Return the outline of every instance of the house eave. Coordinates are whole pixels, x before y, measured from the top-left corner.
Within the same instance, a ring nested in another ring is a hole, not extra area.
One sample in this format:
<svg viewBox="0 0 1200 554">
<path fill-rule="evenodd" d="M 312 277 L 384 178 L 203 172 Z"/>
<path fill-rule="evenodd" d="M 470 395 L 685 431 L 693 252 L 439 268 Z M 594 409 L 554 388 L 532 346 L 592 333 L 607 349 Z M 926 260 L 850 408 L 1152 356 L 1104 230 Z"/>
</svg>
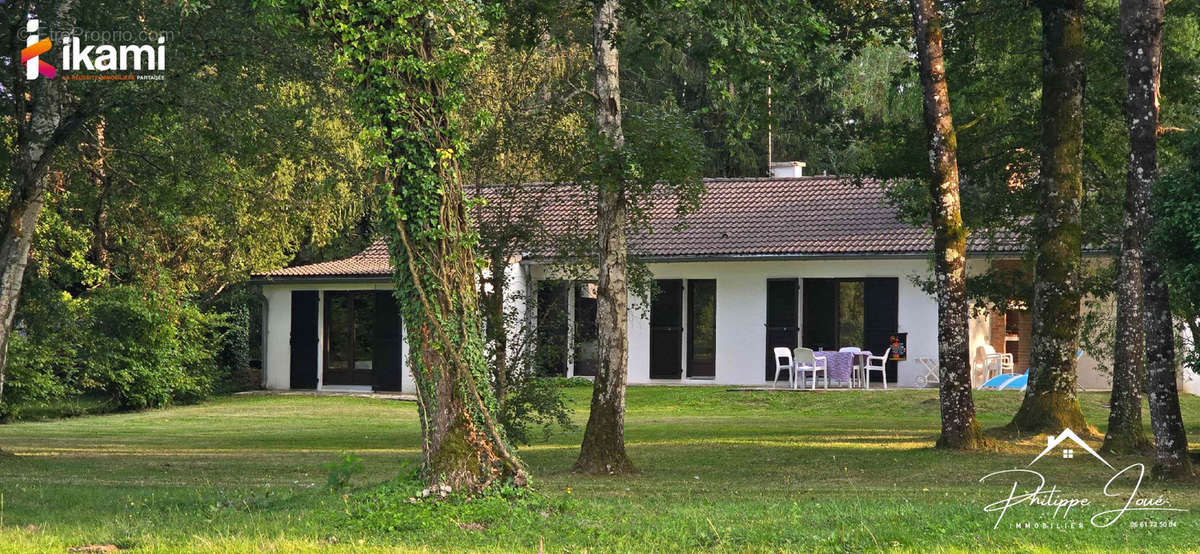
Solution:
<svg viewBox="0 0 1200 554">
<path fill-rule="evenodd" d="M 799 253 L 777 254 L 733 254 L 637 256 L 641 260 L 648 263 L 736 262 L 759 261 L 806 261 L 922 259 L 929 258 L 933 252 L 876 252 L 860 253 L 817 253 L 809 254 Z M 1019 259 L 1026 253 L 1018 251 L 977 251 L 968 252 L 968 258 L 1007 259 Z M 526 256 L 521 258 L 520 263 L 524 265 L 542 265 L 553 262 L 553 258 L 537 256 Z M 1081 253 L 1086 258 L 1100 258 L 1114 256 L 1112 252 L 1101 250 L 1086 250 Z"/>
<path fill-rule="evenodd" d="M 341 283 L 352 284 L 379 284 L 392 282 L 391 275 L 382 275 L 373 274 L 369 275 L 298 275 L 276 276 L 254 276 L 248 282 L 253 285 L 319 284 L 336 284 Z"/>
</svg>

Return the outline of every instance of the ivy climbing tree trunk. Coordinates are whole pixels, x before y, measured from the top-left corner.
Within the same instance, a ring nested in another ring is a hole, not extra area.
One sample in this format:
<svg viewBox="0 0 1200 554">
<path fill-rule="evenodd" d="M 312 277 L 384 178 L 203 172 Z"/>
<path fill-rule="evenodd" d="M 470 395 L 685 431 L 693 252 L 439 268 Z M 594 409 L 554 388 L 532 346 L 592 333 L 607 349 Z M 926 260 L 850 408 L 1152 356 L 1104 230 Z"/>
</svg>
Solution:
<svg viewBox="0 0 1200 554">
<path fill-rule="evenodd" d="M 382 171 L 383 230 L 388 234 L 397 297 L 406 326 L 423 436 L 424 472 L 429 483 L 469 492 L 507 481 L 522 486 L 528 481 L 524 467 L 508 448 L 507 440 L 494 417 L 496 402 L 489 381 L 479 316 L 473 233 L 467 218 L 459 162 L 464 146 L 458 111 L 463 101 L 462 86 L 477 59 L 484 25 L 476 4 L 422 0 L 383 2 L 364 0 L 330 5 L 318 1 L 308 5 L 312 16 L 338 42 L 340 61 L 355 70 L 341 73 L 347 78 L 366 128 L 375 137 L 382 156 L 375 158 Z"/>
<path fill-rule="evenodd" d="M 1041 104 L 1042 140 L 1039 192 L 1040 207 L 1035 219 L 1037 254 L 1035 272 L 1033 318 L 1033 338 L 1029 384 L 1021 406 L 1010 424 L 1015 429 L 1026 432 L 1057 432 L 1069 427 L 1081 432 L 1087 426 L 1076 395 L 1076 363 L 1081 296 L 1080 280 L 1081 246 L 1082 151 L 1083 133 L 1082 102 L 1084 83 L 1084 19 L 1083 0 L 1038 0 L 1042 18 L 1042 97 Z"/>
<path fill-rule="evenodd" d="M 1159 116 L 1158 93 L 1161 73 L 1162 33 L 1165 6 L 1163 0 L 1122 0 L 1120 4 L 1120 28 L 1125 47 L 1127 94 L 1125 106 L 1131 147 L 1127 177 L 1127 194 L 1132 193 L 1133 230 L 1138 240 L 1144 241 L 1154 226 L 1152 188 L 1157 175 L 1157 137 Z M 1177 477 L 1191 475 L 1186 432 L 1182 420 L 1177 391 L 1173 325 L 1170 307 L 1170 296 L 1161 261 L 1152 247 L 1141 252 L 1141 275 L 1144 292 L 1142 303 L 1147 365 L 1147 384 L 1152 427 L 1155 441 L 1154 475 L 1161 477 Z"/>
<path fill-rule="evenodd" d="M 600 474 L 619 474 L 636 471 L 626 453 L 623 434 L 628 351 L 627 320 L 627 209 L 623 173 L 618 170 L 598 182 L 597 224 L 598 242 L 597 317 L 599 358 L 588 420 L 579 456 L 573 468 L 578 472 Z M 608 144 L 601 145 L 600 152 L 614 154 L 617 159 L 624 145 L 619 80 L 619 55 L 616 44 L 618 2 L 614 0 L 596 0 L 593 20 L 594 92 L 596 99 L 595 122 L 601 136 Z"/>
<path fill-rule="evenodd" d="M 929 146 L 931 218 L 934 234 L 934 265 L 939 317 L 938 333 L 939 343 L 941 431 L 937 446 L 967 450 L 985 445 L 981 428 L 976 419 L 971 384 L 968 337 L 968 312 L 966 291 L 965 232 L 961 217 L 956 137 L 949 100 L 942 46 L 941 15 L 933 0 L 911 0 L 918 58 L 923 92 L 924 119 Z"/>
</svg>

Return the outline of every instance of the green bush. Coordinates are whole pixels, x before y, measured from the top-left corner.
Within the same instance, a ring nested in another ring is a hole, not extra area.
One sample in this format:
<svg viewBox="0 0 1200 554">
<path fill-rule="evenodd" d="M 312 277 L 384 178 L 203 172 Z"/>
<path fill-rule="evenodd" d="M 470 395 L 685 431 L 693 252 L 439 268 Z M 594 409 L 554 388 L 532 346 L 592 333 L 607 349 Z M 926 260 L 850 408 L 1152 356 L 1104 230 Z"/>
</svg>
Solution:
<svg viewBox="0 0 1200 554">
<path fill-rule="evenodd" d="M 121 286 L 101 289 L 89 296 L 84 340 L 79 350 L 86 385 L 103 390 L 113 396 L 122 407 L 135 409 L 168 405 L 174 402 L 199 400 L 211 393 L 217 372 L 212 345 L 217 344 L 219 326 L 223 325 L 223 316 L 203 313 L 194 304 L 131 287 Z"/>
<path fill-rule="evenodd" d="M 224 314 L 208 314 L 187 299 L 129 286 L 100 287 L 76 298 L 63 291 L 34 288 L 23 298 L 19 329 L 11 344 L 2 417 L 17 418 L 20 408 L 98 393 L 111 398 L 113 407 L 138 409 L 199 400 L 212 393 L 214 384 L 221 374 L 215 357 L 227 318 Z"/>
<path fill-rule="evenodd" d="M 245 303 L 232 305 L 228 311 L 221 332 L 220 349 L 216 358 L 216 362 L 219 375 L 216 385 L 216 391 L 226 393 L 256 388 L 258 380 L 250 371 L 250 340 L 249 336 L 250 320 L 250 309 Z"/>
<path fill-rule="evenodd" d="M 68 294 L 34 286 L 28 289 L 22 303 L 18 326 L 9 346 L 3 402 L 0 406 L 0 418 L 9 419 L 18 417 L 21 406 L 55 402 L 81 393 L 77 349 L 83 333 L 77 317 L 83 308 L 83 303 Z"/>
</svg>

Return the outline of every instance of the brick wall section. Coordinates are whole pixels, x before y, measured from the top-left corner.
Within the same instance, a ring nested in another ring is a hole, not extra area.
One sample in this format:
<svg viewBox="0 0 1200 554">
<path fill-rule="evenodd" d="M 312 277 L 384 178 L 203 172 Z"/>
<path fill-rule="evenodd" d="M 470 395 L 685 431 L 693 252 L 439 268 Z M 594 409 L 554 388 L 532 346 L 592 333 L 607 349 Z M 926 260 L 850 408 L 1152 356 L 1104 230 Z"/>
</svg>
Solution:
<svg viewBox="0 0 1200 554">
<path fill-rule="evenodd" d="M 1005 313 L 993 310 L 990 314 L 990 320 L 989 343 L 997 352 L 1005 353 L 1005 334 L 1006 318 Z"/>
<path fill-rule="evenodd" d="M 1027 311 L 1021 311 L 1018 326 L 1021 340 L 1020 340 L 1017 353 L 1015 353 L 1015 372 L 1021 373 L 1029 369 L 1033 339 L 1032 328 L 1032 314 Z"/>
</svg>

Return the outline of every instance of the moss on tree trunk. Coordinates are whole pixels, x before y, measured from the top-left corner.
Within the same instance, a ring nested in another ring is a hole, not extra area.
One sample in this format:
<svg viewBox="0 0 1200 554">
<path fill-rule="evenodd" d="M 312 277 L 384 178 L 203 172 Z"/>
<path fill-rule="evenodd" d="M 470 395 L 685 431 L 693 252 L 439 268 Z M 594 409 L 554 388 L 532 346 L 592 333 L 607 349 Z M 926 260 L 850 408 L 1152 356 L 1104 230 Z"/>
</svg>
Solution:
<svg viewBox="0 0 1200 554">
<path fill-rule="evenodd" d="M 1035 236 L 1037 244 L 1033 310 L 1033 340 L 1029 381 L 1024 401 L 1009 426 L 1023 432 L 1058 432 L 1065 426 L 1080 430 L 1087 425 L 1076 398 L 1076 358 L 1081 300 L 1080 277 L 1081 254 L 1082 144 L 1083 139 L 1082 104 L 1084 81 L 1084 17 L 1082 0 L 1043 0 L 1038 3 L 1042 16 L 1042 140 L 1039 188 L 1040 208 L 1035 221 Z"/>
<path fill-rule="evenodd" d="M 924 119 L 929 145 L 929 183 L 932 202 L 930 210 L 934 233 L 934 267 L 939 315 L 938 336 L 939 345 L 941 434 L 937 441 L 937 447 L 957 449 L 976 449 L 989 445 L 976 419 L 971 386 L 969 357 L 965 249 L 966 232 L 962 224 L 959 188 L 956 136 L 953 125 L 942 47 L 941 17 L 932 0 L 911 0 L 923 95 Z"/>
<path fill-rule="evenodd" d="M 1127 174 L 1127 193 L 1132 195 L 1133 233 L 1143 242 L 1154 225 L 1152 190 L 1157 173 L 1157 137 L 1159 116 L 1158 93 L 1161 72 L 1162 30 L 1165 6 L 1163 0 L 1123 0 L 1120 4 L 1120 28 L 1126 51 L 1127 95 L 1125 105 L 1130 141 L 1130 163 Z M 1141 277 L 1143 292 L 1141 317 L 1145 336 L 1147 383 L 1151 421 L 1155 442 L 1155 457 L 1152 472 L 1158 478 L 1190 477 L 1192 471 L 1187 439 L 1178 400 L 1173 329 L 1169 291 L 1158 254 L 1153 248 L 1146 248 L 1141 255 Z"/>
<path fill-rule="evenodd" d="M 317 5 L 311 15 L 338 43 L 339 61 L 356 70 L 344 72 L 365 128 L 375 139 L 381 173 L 382 231 L 387 234 L 398 303 L 406 328 L 420 417 L 425 476 L 430 483 L 449 485 L 456 491 L 473 492 L 503 481 L 523 486 L 528 481 L 523 466 L 511 452 L 495 418 L 496 404 L 489 378 L 479 314 L 474 233 L 466 213 L 459 160 L 466 147 L 458 125 L 463 85 L 478 60 L 479 43 L 485 26 L 476 4 L 421 0 L 413 3 L 359 2 Z"/>
</svg>

